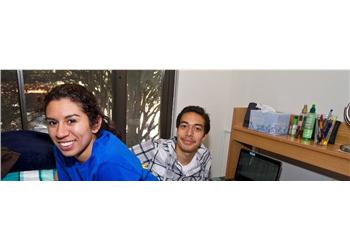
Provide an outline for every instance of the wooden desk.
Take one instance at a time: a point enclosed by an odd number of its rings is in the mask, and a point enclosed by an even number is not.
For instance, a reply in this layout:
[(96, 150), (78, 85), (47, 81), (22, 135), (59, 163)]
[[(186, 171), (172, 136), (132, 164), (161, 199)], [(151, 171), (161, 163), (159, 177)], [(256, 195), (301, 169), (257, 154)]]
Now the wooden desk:
[(339, 179), (350, 179), (350, 153), (343, 152), (338, 149), (341, 144), (350, 144), (350, 128), (343, 122), (339, 128), (335, 143), (334, 145), (322, 146), (316, 145), (312, 142), (307, 142), (287, 136), (276, 136), (254, 131), (247, 128), (243, 127), (243, 122), (246, 111), (246, 108), (234, 108), (230, 140), (227, 163), (226, 174), (226, 179), (233, 179), (235, 174), (238, 159), (241, 148), (245, 145), (260, 149), (278, 156), (286, 157), (295, 161), (312, 165), (317, 170), (333, 173), (342, 177), (344, 177)]

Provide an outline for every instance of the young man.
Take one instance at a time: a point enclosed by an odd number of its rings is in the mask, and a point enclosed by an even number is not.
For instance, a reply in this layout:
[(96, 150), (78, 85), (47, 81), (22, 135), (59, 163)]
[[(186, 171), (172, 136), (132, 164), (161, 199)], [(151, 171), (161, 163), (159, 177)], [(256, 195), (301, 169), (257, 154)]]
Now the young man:
[(177, 131), (176, 136), (170, 139), (166, 139), (150, 140), (134, 146), (131, 149), (141, 162), (143, 167), (149, 170), (161, 180), (174, 181), (191, 181), (208, 180), (211, 166), (211, 156), (209, 151), (202, 143), (206, 137), (210, 129), (210, 120), (208, 115), (203, 108), (196, 106), (186, 106), (177, 117), (176, 124)]

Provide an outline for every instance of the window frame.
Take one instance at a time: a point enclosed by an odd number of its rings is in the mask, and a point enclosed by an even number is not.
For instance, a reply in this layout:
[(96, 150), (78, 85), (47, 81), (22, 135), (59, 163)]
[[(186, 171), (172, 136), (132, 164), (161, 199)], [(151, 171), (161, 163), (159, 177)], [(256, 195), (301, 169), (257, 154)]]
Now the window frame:
[[(116, 128), (116, 130), (120, 132), (123, 142), (126, 143), (126, 127), (127, 119), (126, 121), (127, 111), (127, 70), (112, 70), (112, 96), (114, 100), (112, 108), (112, 120)], [(160, 114), (160, 129), (159, 134), (160, 138), (170, 138), (172, 129), (172, 116), (174, 95), (175, 79), (175, 70), (165, 70), (164, 77), (162, 83)], [(20, 109), (22, 130), (28, 130), (28, 122), (26, 100), (25, 94), (23, 70), (17, 70), (17, 81)]]

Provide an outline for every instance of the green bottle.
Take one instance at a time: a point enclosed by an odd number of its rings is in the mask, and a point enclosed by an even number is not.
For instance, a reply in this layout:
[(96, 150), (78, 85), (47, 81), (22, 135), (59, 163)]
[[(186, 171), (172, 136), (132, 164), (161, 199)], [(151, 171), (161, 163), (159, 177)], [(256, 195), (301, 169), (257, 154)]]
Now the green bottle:
[(313, 104), (306, 118), (305, 124), (304, 126), (302, 138), (308, 140), (310, 140), (312, 136), (315, 123), (316, 119), (316, 109), (315, 104)]
[(299, 116), (296, 115), (293, 120), (293, 122), (291, 132), (291, 136), (295, 136), (298, 125)]

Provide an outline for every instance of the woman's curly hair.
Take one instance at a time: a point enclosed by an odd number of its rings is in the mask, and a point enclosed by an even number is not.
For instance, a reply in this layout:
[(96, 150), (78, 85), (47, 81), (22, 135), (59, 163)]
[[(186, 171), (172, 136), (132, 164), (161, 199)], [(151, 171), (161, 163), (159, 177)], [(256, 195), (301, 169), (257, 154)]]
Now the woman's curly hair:
[(44, 102), (44, 111), (46, 115), (46, 110), (49, 103), (54, 100), (59, 100), (63, 98), (68, 98), (73, 102), (78, 104), (81, 108), (84, 113), (88, 116), (90, 127), (91, 127), (97, 123), (100, 116), (102, 118), (102, 122), (101, 129), (105, 129), (110, 131), (120, 137), (120, 136), (113, 127), (109, 118), (103, 114), (97, 100), (93, 94), (84, 87), (80, 85), (76, 84), (64, 84), (56, 86), (52, 89), (49, 92), (45, 97)]

